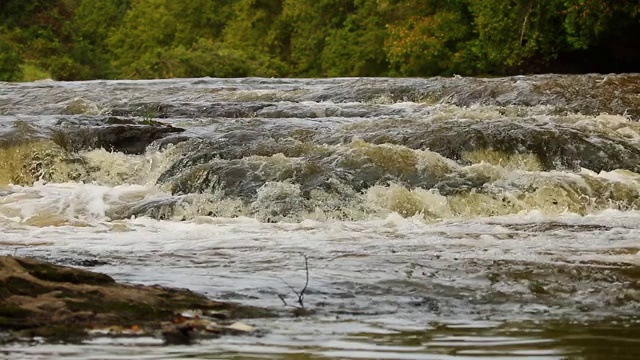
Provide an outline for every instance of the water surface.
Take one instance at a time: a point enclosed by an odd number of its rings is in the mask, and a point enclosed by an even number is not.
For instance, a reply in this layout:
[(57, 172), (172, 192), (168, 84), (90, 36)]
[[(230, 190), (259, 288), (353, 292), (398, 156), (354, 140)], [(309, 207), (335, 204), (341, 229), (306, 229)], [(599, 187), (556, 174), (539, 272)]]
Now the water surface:
[[(163, 345), (160, 339), (95, 339), (83, 344), (13, 344), (1, 351), (9, 358), (101, 358), (436, 359), (485, 357), (563, 359), (635, 358), (640, 355), (640, 225), (640, 128), (638, 122), (640, 79), (637, 75), (544, 76), (492, 79), (188, 79), (153, 81), (42, 82), (0, 85), (0, 253), (34, 257), (106, 273), (121, 281), (189, 288), (214, 298), (273, 308), (283, 315), (277, 319), (248, 321), (264, 330), (263, 336), (227, 337), (186, 347)], [(301, 289), (305, 284), (304, 255), (308, 256), (310, 281), (303, 303), (314, 314), (297, 318), (291, 314), (296, 297), (290, 287)]]

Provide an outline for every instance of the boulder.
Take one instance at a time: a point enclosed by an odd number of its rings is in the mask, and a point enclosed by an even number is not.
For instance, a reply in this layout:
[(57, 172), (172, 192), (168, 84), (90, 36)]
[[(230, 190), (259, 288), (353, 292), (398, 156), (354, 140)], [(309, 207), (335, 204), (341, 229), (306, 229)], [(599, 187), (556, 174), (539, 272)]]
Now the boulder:
[(114, 152), (121, 152), (127, 154), (143, 154), (149, 144), (166, 136), (172, 134), (184, 132), (184, 129), (171, 126), (145, 125), (133, 125), (123, 124), (121, 125), (101, 126), (72, 128), (63, 130), (57, 129), (53, 136), (53, 140), (59, 145), (69, 151), (75, 151), (99, 148)]

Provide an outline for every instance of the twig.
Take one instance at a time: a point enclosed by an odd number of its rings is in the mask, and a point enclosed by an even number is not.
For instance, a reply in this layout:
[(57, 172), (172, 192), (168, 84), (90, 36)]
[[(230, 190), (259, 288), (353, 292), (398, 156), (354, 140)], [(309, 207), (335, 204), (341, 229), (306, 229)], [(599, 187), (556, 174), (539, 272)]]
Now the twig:
[(306, 281), (304, 286), (300, 292), (296, 291), (294, 287), (288, 283), (284, 279), (277, 277), (298, 297), (297, 302), (300, 306), (289, 305), (286, 301), (284, 296), (280, 294), (277, 294), (281, 301), (283, 302), (284, 306), (290, 306), (302, 309), (304, 309), (304, 296), (308, 286), (309, 282), (309, 277), (308, 256), (305, 254), (303, 254), (305, 265), (306, 277)]
[(283, 303), (285, 307), (288, 306), (289, 306), (286, 301), (283, 295), (279, 294), (277, 294), (277, 295)]
[(303, 288), (298, 295), (298, 303), (300, 304), (301, 308), (304, 308), (303, 300), (304, 298), (304, 294), (308, 286), (309, 280), (309, 273), (308, 260), (308, 256), (305, 254), (303, 254), (305, 265), (306, 276), (306, 280), (305, 284)]

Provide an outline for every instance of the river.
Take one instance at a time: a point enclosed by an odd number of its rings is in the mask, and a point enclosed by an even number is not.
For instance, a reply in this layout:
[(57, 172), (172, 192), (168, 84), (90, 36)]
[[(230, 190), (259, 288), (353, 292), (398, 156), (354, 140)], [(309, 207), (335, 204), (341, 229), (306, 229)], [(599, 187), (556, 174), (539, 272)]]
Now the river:
[[(350, 78), (324, 79), (180, 79), (176, 80), (0, 83), (0, 253), (32, 257), (106, 273), (120, 281), (193, 289), (210, 297), (271, 308), (283, 315), (276, 319), (246, 321), (263, 330), (261, 336), (225, 337), (188, 346), (164, 346), (159, 339), (95, 339), (82, 344), (13, 344), (0, 351), (0, 355), (15, 359), (167, 359), (171, 358), (286, 359), (420, 359), (477, 358), (604, 359), (640, 358), (640, 74), (615, 75), (545, 75), (487, 79), (475, 78), (386, 79)], [(309, 281), (303, 304), (313, 314), (299, 317), (291, 315), (306, 278), (304, 257), (308, 257)]]

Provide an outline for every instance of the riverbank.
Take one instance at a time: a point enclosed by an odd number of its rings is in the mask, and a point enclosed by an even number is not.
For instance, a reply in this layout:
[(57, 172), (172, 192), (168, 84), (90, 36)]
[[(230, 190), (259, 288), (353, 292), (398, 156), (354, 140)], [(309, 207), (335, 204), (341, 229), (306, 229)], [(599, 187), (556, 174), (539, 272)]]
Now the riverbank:
[(107, 275), (70, 267), (55, 265), (29, 258), (2, 256), (0, 260), (0, 330), (11, 334), (3, 341), (13, 341), (38, 337), (53, 341), (77, 342), (92, 336), (162, 336), (167, 343), (188, 343), (197, 338), (208, 338), (231, 334), (244, 334), (258, 332), (253, 327), (237, 322), (237, 319), (274, 316), (271, 312), (255, 307), (239, 305), (235, 303), (214, 301), (191, 291), (155, 286), (147, 286), (116, 283), (114, 279)]

